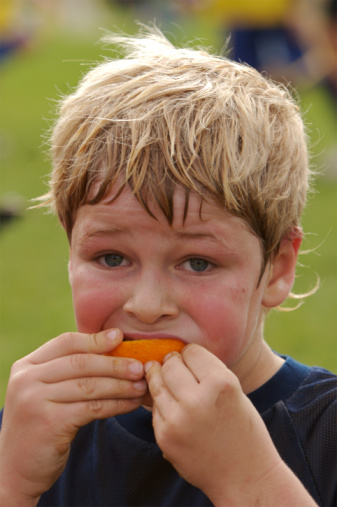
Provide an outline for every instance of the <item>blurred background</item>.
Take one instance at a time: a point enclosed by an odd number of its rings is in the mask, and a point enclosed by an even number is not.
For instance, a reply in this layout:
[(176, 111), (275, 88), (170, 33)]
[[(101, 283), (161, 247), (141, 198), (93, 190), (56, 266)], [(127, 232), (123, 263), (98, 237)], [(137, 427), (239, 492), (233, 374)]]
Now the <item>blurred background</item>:
[(303, 217), (305, 236), (303, 250), (312, 252), (301, 255), (295, 287), (297, 293), (305, 292), (314, 287), (319, 276), (321, 288), (294, 312), (272, 311), (267, 319), (265, 332), (267, 340), (274, 349), (309, 364), (319, 364), (337, 373), (337, 120), (336, 116), (337, 58), (336, 0), (154, 0), (0, 0), (0, 333), (0, 404), (3, 404), (11, 364), (58, 334), (75, 329), (70, 290), (67, 278), (68, 247), (66, 238), (55, 217), (40, 209), (27, 211), (32, 199), (44, 193), (50, 167), (46, 138), (54, 117), (55, 102), (61, 94), (70, 92), (83, 74), (97, 61), (111, 54), (111, 50), (98, 44), (105, 30), (121, 30), (131, 34), (137, 30), (137, 20), (146, 23), (156, 22), (170, 40), (179, 45), (192, 41), (192, 45), (209, 47), (216, 53), (226, 49), (230, 58), (250, 64), (274, 79), (288, 84), (298, 96), (310, 135), (313, 167), (320, 172)]

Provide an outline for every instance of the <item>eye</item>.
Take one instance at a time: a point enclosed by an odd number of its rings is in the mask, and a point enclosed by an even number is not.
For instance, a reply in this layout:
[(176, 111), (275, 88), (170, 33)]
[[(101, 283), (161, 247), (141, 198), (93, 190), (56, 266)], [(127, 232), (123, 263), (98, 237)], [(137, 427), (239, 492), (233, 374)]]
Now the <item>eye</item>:
[(208, 261), (202, 258), (191, 258), (186, 261), (182, 264), (183, 268), (187, 270), (187, 271), (198, 272), (203, 272), (207, 271), (214, 266)]
[(112, 254), (106, 254), (100, 257), (99, 260), (102, 265), (109, 267), (117, 267), (127, 265), (127, 260), (121, 255), (114, 253), (110, 253)]

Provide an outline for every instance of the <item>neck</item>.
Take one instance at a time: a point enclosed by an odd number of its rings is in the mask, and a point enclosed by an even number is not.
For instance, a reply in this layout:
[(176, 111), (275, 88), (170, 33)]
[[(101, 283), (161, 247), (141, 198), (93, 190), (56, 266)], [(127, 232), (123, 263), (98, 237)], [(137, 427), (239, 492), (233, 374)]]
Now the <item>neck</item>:
[(249, 394), (260, 387), (273, 377), (282, 366), (284, 362), (284, 359), (275, 354), (270, 348), (264, 340), (261, 340), (259, 347), (252, 352), (253, 357), (250, 357), (249, 368), (241, 368), (242, 371), (236, 372), (234, 366), (233, 371), (238, 377), (240, 381), (242, 389), (245, 394)]

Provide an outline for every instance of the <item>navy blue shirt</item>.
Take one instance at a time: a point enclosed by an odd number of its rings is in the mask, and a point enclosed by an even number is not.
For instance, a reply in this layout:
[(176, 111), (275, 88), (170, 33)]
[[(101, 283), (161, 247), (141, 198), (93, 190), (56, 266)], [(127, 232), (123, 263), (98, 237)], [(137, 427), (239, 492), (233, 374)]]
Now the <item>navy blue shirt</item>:
[[(95, 421), (80, 429), (73, 443), (67, 465), (62, 475), (50, 490), (43, 494), (39, 502), (39, 507), (83, 507), (87, 506), (150, 507), (160, 506), (181, 507), (211, 506), (209, 499), (199, 490), (183, 480), (163, 457), (154, 437), (151, 413), (141, 408), (131, 413), (100, 421)], [(324, 507), (337, 506), (337, 376), (321, 368), (305, 366), (288, 357), (283, 366), (267, 383), (248, 396), (263, 418), (274, 443), (282, 458), (299, 478), (318, 504)]]

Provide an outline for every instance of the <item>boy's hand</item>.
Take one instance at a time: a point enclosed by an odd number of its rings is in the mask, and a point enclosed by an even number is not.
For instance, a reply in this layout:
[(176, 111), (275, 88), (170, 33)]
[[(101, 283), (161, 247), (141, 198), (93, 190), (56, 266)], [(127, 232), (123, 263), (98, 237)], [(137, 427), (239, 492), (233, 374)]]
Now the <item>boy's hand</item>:
[[(243, 392), (236, 376), (215, 356), (199, 345), (192, 344), (184, 348), (181, 355), (175, 353), (169, 355), (162, 368), (158, 362), (145, 364), (146, 377), (153, 400), (153, 423), (157, 442), (163, 452), (164, 457), (169, 460), (181, 476), (204, 492), (216, 506), (229, 505), (235, 506), (259, 504), (264, 505), (315, 505), (300, 483), (282, 461), (277, 452), (259, 414)], [(290, 492), (291, 497), (285, 496)]]
[(53, 339), (31, 354), (15, 363), (12, 369), (7, 391), (0, 442), (0, 502), (8, 507), (12, 505), (35, 505), (43, 492), (49, 489), (64, 469), (70, 450), (70, 445), (80, 427), (96, 419), (100, 419), (131, 411), (139, 407), (147, 388), (144, 378), (144, 368), (140, 362), (128, 359), (107, 357), (102, 354), (111, 350), (122, 341), (122, 333), (118, 330), (111, 330), (92, 335), (77, 333), (68, 333)]

